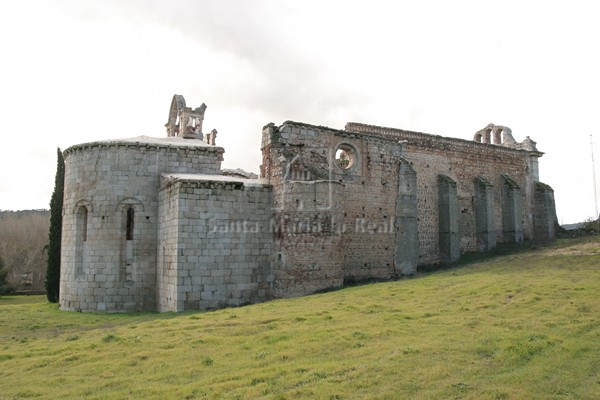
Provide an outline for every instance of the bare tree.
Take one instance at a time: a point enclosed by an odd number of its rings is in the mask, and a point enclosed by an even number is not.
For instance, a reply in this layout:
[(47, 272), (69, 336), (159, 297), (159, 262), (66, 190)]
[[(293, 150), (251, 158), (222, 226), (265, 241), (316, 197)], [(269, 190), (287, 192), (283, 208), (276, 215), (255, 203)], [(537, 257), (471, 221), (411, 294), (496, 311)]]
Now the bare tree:
[(7, 281), (20, 291), (28, 290), (43, 291), (45, 278), (47, 255), (44, 250), (48, 240), (47, 234), (49, 227), (49, 212), (45, 210), (29, 210), (27, 211), (0, 211), (0, 255), (3, 259), (8, 272)]

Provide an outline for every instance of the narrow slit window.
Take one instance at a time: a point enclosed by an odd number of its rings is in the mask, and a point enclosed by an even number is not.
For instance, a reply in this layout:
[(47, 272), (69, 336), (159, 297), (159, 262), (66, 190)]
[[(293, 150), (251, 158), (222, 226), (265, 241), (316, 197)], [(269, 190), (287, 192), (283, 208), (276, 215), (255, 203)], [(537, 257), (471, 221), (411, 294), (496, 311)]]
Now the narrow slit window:
[(87, 234), (88, 216), (88, 212), (87, 208), (83, 207), (81, 209), (81, 214), (82, 228), (81, 232), (82, 240), (83, 242), (87, 241)]
[(88, 210), (86, 206), (81, 206), (77, 208), (75, 218), (75, 278), (80, 278), (84, 276), (84, 267), (86, 263), (87, 247), (88, 214)]
[(134, 232), (134, 210), (131, 206), (127, 211), (126, 235), (126, 240), (133, 240)]

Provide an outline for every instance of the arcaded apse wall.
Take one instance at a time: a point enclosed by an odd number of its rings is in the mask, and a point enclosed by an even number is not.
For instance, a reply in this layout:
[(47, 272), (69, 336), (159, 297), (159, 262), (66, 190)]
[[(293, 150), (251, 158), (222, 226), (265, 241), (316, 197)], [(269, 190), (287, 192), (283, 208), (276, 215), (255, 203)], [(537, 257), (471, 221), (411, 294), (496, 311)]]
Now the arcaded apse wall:
[(215, 146), (209, 146), (198, 140), (174, 138), (156, 139), (140, 137), (128, 140), (108, 141), (77, 145), (65, 150), (65, 180), (63, 214), (63, 229), (61, 261), (61, 282), (60, 307), (66, 310), (98, 311), (156, 310), (156, 281), (159, 175), (164, 172), (219, 173), (223, 149)]

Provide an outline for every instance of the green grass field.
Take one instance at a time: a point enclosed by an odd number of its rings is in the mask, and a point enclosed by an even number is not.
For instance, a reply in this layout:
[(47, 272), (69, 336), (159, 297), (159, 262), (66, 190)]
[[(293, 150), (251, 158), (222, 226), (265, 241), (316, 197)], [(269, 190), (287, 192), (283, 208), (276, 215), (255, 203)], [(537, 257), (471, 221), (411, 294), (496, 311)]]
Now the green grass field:
[(176, 399), (218, 398), (331, 399), (362, 398), (395, 399), (600, 399), (600, 242), (595, 238), (557, 242), (550, 246), (474, 261), (454, 268), (397, 281), (352, 287), (333, 292), (211, 312), (120, 314), (94, 314), (63, 312), (40, 296), (0, 298), (0, 398), (105, 399), (171, 398)]

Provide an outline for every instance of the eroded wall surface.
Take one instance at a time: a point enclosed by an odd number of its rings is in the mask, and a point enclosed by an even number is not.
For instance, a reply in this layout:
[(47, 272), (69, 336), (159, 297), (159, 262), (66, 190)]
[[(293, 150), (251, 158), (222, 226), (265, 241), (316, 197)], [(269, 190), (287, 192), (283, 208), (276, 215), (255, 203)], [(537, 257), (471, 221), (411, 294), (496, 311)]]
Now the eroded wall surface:
[[(417, 200), (418, 218), (419, 264), (434, 264), (442, 261), (440, 255), (446, 251), (440, 247), (440, 226), (444, 221), (440, 220), (439, 199), (439, 175), (446, 176), (456, 183), (456, 193), (458, 205), (458, 230), (460, 245), (460, 253), (482, 251), (494, 247), (496, 243), (515, 242), (514, 227), (520, 230), (518, 234), (527, 239), (533, 239), (534, 186), (537, 179), (537, 159), (544, 153), (527, 150), (395, 129), (352, 123), (347, 125), (346, 130), (359, 134), (380, 136), (403, 142), (402, 155), (417, 172)], [(510, 177), (515, 189), (510, 196), (521, 196), (518, 201), (513, 200), (513, 212), (519, 214), (512, 216), (513, 230), (505, 230), (503, 225), (512, 218), (506, 215), (507, 205), (505, 189), (506, 177)], [(488, 183), (487, 195), (484, 199), (478, 191), (482, 181)], [(486, 225), (485, 231), (480, 227)]]
[(263, 154), (262, 177), (268, 180), (273, 187), (275, 217), (289, 220), (288, 226), (297, 226), (307, 219), (325, 222), (326, 228), (297, 233), (284, 230), (274, 243), (279, 259), (276, 270), (282, 276), (296, 275), (293, 285), (288, 278), (275, 283), (277, 296), (293, 294), (301, 295), (317, 290), (340, 286), (344, 282), (386, 279), (403, 273), (410, 274), (416, 272), (416, 180), (413, 168), (401, 158), (401, 145), (379, 138), (353, 134), (323, 127), (288, 122), (279, 127), (270, 124), (263, 129)]

